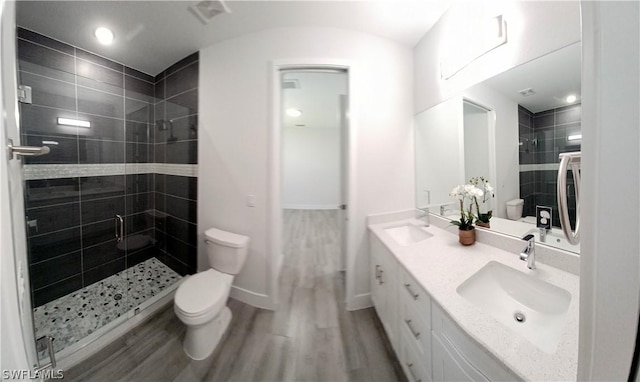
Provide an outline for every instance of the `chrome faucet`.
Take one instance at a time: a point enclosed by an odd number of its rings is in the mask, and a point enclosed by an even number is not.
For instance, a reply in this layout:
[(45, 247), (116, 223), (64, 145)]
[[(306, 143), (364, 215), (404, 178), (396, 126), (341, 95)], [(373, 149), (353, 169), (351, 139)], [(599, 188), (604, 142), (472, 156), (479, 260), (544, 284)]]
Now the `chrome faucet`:
[(416, 208), (416, 210), (421, 212), (422, 214), (423, 215), (419, 217), (419, 219), (424, 221), (425, 223), (425, 227), (429, 227), (430, 226), (429, 207), (424, 207), (420, 208)]
[(546, 236), (548, 231), (545, 227), (541, 227), (539, 228), (540, 232), (540, 240), (542, 243), (546, 243)]
[(527, 267), (532, 270), (536, 270), (535, 261), (535, 239), (534, 235), (530, 234), (521, 239), (527, 241), (527, 245), (525, 249), (520, 253), (520, 260), (527, 261)]
[(427, 206), (422, 208), (418, 207), (417, 210), (421, 211), (424, 215), (420, 218), (424, 218), (423, 220), (425, 223), (425, 227), (429, 227), (430, 226), (429, 207), (429, 206), (431, 202), (430, 197), (430, 190), (423, 190), (426, 194), (426, 202)]

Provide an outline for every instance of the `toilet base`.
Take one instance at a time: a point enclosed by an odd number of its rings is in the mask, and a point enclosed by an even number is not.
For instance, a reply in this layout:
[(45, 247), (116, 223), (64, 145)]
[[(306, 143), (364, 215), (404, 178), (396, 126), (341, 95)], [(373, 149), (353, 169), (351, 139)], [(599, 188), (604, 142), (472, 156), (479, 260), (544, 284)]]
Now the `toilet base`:
[(232, 313), (226, 305), (219, 314), (211, 321), (202, 325), (194, 326), (187, 326), (187, 329), (183, 345), (184, 352), (193, 360), (202, 360), (210, 356), (216, 348), (226, 331), (232, 318)]

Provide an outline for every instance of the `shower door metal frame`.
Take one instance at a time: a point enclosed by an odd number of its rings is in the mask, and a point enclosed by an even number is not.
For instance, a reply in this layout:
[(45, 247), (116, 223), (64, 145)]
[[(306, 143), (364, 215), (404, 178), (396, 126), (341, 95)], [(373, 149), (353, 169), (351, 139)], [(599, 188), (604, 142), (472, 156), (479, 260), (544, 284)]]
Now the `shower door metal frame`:
[[(23, 350), (29, 369), (38, 370), (39, 366), (34, 333), (28, 264), (26, 238), (26, 223), (24, 217), (24, 186), (22, 168), (22, 162), (19, 158), (9, 159), (9, 153), (14, 154), (9, 146), (4, 146), (7, 153), (2, 162), (3, 174), (6, 169), (7, 184), (2, 186), (10, 189), (7, 198), (9, 200), (8, 207), (3, 204), (3, 219), (7, 218), (11, 220), (12, 255), (13, 263), (9, 264), (3, 262), (3, 266), (13, 268), (17, 305), (22, 342), (15, 345), (22, 345), (23, 349), (16, 349), (17, 353)], [(3, 145), (10, 138), (16, 145), (20, 145), (18, 101), (17, 68), (15, 10), (15, 2), (0, 0), (1, 18), (1, 42), (2, 52), (1, 73), (3, 121), (0, 136)], [(13, 301), (3, 301), (3, 307), (13, 313)]]

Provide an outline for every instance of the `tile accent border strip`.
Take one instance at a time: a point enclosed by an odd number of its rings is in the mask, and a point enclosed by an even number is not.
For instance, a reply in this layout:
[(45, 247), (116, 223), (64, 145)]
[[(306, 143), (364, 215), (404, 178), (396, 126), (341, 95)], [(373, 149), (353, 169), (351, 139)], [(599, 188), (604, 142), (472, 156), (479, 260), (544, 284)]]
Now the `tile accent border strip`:
[(559, 163), (548, 163), (544, 164), (531, 164), (519, 165), (519, 172), (536, 171), (543, 171), (547, 170), (554, 171), (558, 171), (559, 167)]
[(23, 165), (24, 180), (54, 179), (78, 177), (122, 175), (139, 174), (156, 173), (160, 174), (193, 177), (197, 177), (198, 173), (198, 166), (193, 164), (173, 164), (151, 163), (136, 163), (128, 164), (121, 163), (117, 164), (53, 164)]

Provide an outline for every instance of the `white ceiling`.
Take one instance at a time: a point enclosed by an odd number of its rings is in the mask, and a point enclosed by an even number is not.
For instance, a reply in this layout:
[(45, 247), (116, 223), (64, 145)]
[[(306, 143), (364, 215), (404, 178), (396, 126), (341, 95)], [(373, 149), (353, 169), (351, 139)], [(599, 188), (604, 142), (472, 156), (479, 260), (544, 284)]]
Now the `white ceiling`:
[[(569, 46), (548, 54), (486, 80), (483, 82), (529, 110), (535, 113), (568, 105), (565, 99), (570, 93), (578, 96), (577, 103), (581, 102), (581, 43), (576, 43)], [(529, 96), (522, 96), (518, 91), (530, 88), (536, 93)]]
[(294, 89), (283, 89), (283, 111), (291, 108), (299, 110), (303, 113), (298, 117), (292, 117), (284, 114), (283, 122), (285, 128), (303, 127), (308, 128), (329, 128), (338, 129), (340, 125), (340, 100), (339, 95), (347, 95), (347, 73), (299, 72), (293, 71), (283, 75), (283, 81), (295, 80), (299, 87)]
[[(355, 30), (380, 36), (413, 47), (440, 17), (448, 6), (450, 0), (319, 1), (226, 1), (232, 13), (217, 15), (207, 26), (199, 21), (187, 8), (199, 1), (22, 1), (17, 3), (17, 25), (112, 59), (149, 74), (154, 75), (186, 56), (212, 44), (269, 28), (299, 26), (331, 27)], [(107, 26), (113, 30), (117, 40), (110, 46), (99, 45), (93, 36), (93, 31), (100, 25)]]

